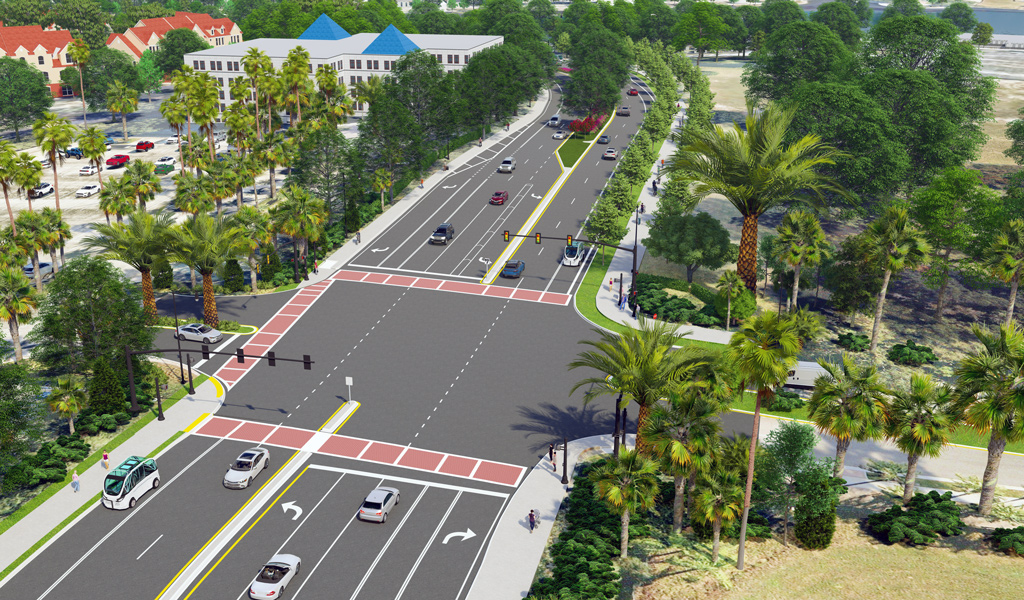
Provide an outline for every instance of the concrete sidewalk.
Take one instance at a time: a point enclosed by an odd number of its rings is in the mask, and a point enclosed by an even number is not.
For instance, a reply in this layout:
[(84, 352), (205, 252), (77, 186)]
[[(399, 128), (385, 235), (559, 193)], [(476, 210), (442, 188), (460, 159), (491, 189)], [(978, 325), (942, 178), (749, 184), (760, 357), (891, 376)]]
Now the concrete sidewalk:
[[(88, 502), (101, 491), (107, 470), (99, 462), (79, 474), (81, 490), (76, 494), (69, 484), (27, 515), (0, 536), (0, 570), (5, 569), (44, 536)], [(111, 469), (130, 456), (146, 456), (179, 431), (183, 431), (204, 414), (216, 412), (223, 400), (223, 388), (209, 379), (196, 388), (196, 394), (186, 396), (164, 411), (165, 421), (154, 420), (110, 453)], [(53, 537), (43, 548), (55, 542), (65, 530)], [(11, 579), (21, 569), (15, 569), (4, 581)]]

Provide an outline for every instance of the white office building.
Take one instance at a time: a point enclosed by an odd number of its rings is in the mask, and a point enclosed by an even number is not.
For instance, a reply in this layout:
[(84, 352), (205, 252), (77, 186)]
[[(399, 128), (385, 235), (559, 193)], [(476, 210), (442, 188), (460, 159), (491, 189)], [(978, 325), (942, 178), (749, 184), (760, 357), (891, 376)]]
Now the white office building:
[[(413, 51), (422, 50), (434, 56), (449, 71), (463, 68), (472, 56), (484, 49), (504, 43), (501, 36), (404, 34), (391, 25), (381, 33), (362, 33), (351, 35), (325, 15), (321, 15), (298, 39), (261, 38), (186, 54), (183, 62), (198, 71), (208, 72), (216, 78), (221, 86), (220, 95), (222, 112), (233, 99), (228, 84), (237, 77), (246, 77), (241, 61), (250, 48), (258, 48), (270, 58), (275, 68), (280, 70), (290, 51), (300, 46), (309, 53), (311, 77), (321, 65), (331, 65), (339, 72), (339, 81), (350, 87), (373, 75), (383, 76), (393, 69), (393, 65), (401, 56)], [(361, 103), (356, 106), (357, 113), (366, 110)]]

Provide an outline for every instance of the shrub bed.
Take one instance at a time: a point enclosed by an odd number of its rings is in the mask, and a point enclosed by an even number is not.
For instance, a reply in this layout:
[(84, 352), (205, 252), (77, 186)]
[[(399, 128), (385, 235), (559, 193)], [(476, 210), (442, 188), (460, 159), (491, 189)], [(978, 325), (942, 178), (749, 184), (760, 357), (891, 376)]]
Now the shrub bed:
[(998, 549), (1015, 556), (1024, 556), (1024, 527), (1017, 527), (1015, 528), (999, 528), (995, 529), (990, 537), (990, 542)]
[(805, 400), (795, 393), (787, 390), (780, 389), (775, 392), (774, 397), (769, 400), (767, 408), (773, 411), (784, 412), (790, 412), (793, 410), (801, 408), (805, 406)]
[(868, 528), (876, 537), (891, 544), (902, 542), (912, 545), (925, 545), (934, 543), (941, 536), (962, 535), (965, 524), (960, 516), (960, 508), (952, 499), (952, 492), (946, 492), (940, 496), (934, 489), (926, 494), (920, 493), (915, 494), (906, 507), (894, 506), (885, 511), (868, 517)]
[(840, 346), (852, 352), (862, 352), (867, 350), (870, 345), (870, 340), (867, 335), (855, 333), (841, 333), (838, 337), (835, 343)]
[(910, 366), (919, 366), (926, 363), (935, 362), (937, 358), (929, 347), (918, 345), (911, 340), (907, 340), (906, 344), (897, 344), (892, 347), (887, 354), (887, 358), (895, 363)]

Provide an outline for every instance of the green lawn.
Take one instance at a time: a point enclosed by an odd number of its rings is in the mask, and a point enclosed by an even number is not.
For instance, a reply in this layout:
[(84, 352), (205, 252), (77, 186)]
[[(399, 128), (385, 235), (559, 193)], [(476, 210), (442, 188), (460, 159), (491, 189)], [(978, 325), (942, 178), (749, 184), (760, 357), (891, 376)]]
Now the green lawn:
[(565, 169), (569, 169), (573, 167), (590, 145), (584, 141), (573, 136), (559, 147), (557, 152)]

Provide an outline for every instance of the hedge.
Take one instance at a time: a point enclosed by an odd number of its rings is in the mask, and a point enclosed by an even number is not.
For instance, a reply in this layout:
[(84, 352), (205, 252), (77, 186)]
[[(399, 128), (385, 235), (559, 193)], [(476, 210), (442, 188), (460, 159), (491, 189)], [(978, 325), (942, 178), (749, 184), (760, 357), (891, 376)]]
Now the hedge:
[(934, 489), (926, 494), (920, 493), (915, 494), (906, 507), (894, 506), (887, 510), (868, 517), (868, 527), (878, 538), (891, 544), (902, 542), (912, 545), (925, 545), (933, 543), (941, 536), (962, 535), (965, 525), (960, 516), (960, 508), (952, 498), (952, 492), (947, 492), (940, 496)]

